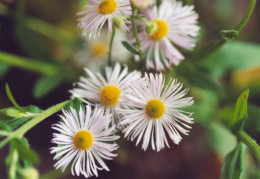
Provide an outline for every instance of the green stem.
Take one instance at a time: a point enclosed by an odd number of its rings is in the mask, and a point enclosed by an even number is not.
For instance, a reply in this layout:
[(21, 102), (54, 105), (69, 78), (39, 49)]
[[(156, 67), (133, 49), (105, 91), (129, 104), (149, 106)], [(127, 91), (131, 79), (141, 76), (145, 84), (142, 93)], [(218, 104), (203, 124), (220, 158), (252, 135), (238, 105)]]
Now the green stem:
[(257, 158), (258, 162), (260, 162), (260, 146), (247, 134), (243, 131), (240, 131), (236, 134), (240, 141), (241, 141), (246, 144), (248, 148), (250, 148), (256, 158)]
[(246, 24), (250, 18), (254, 9), (256, 2), (256, 0), (250, 0), (247, 10), (243, 18), (239, 24), (238, 24), (234, 30), (239, 31), (243, 30), (242, 29)]
[(33, 127), (48, 117), (55, 113), (59, 111), (66, 106), (71, 102), (71, 100), (67, 100), (67, 101), (60, 103), (44, 111), (37, 116), (33, 118), (19, 128), (15, 131), (11, 133), (10, 134), (9, 136), (2, 141), (0, 143), (0, 149), (8, 143), (11, 139), (16, 138), (20, 138), (28, 131)]
[(112, 35), (110, 41), (109, 49), (108, 56), (108, 65), (111, 66), (112, 64), (112, 48), (115, 35), (116, 31), (116, 27), (113, 26)]
[(135, 19), (137, 15), (138, 10), (133, 7), (132, 8), (132, 25), (136, 41), (137, 48), (139, 52), (140, 59), (141, 63), (143, 59), (143, 53), (141, 47), (141, 45), (137, 30)]
[[(247, 10), (243, 18), (239, 24), (234, 28), (234, 30), (239, 32), (244, 27), (251, 16), (252, 13), (256, 3), (256, 0), (250, 0)], [(214, 43), (214, 44), (210, 46), (210, 48), (206, 53), (202, 53), (202, 56), (198, 56), (200, 57), (196, 59), (199, 59), (199, 61), (203, 61), (216, 52), (221, 47), (229, 41), (225, 39), (222, 39), (220, 40), (216, 43)], [(204, 49), (203, 50), (204, 52)]]
[(52, 75), (56, 74), (57, 71), (57, 67), (55, 65), (43, 62), (20, 57), (6, 53), (2, 52), (0, 52), (0, 62), (15, 66), (20, 68), (37, 72), (47, 75)]

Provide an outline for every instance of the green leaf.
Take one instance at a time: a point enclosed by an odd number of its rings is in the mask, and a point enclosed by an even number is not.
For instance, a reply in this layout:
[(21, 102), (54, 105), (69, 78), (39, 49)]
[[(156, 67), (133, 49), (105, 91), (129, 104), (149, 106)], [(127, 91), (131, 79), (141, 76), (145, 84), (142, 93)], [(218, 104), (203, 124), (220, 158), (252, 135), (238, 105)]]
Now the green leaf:
[(248, 116), (247, 111), (247, 100), (249, 95), (249, 91), (248, 89), (240, 95), (237, 100), (236, 105), (235, 112), (234, 110), (233, 116), (230, 122), (229, 121), (229, 126), (230, 126), (233, 132), (238, 132), (238, 131), (243, 129), (244, 123)]
[(215, 53), (211, 56), (203, 63), (203, 67), (205, 67), (210, 73), (212, 77), (221, 77), (227, 73), (229, 73), (236, 70), (247, 69), (253, 68), (260, 65), (260, 59), (259, 61), (260, 53), (260, 45), (258, 44), (251, 43), (239, 41), (235, 40), (237, 41), (233, 41), (229, 42), (222, 47)]
[(4, 76), (9, 69), (9, 65), (4, 63), (0, 63), (0, 77)]
[(239, 142), (237, 146), (231, 153), (227, 155), (222, 166), (221, 173), (221, 179), (238, 179), (240, 178), (245, 165), (244, 157), (246, 149), (246, 146), (241, 142)]
[(121, 42), (124, 47), (129, 51), (134, 54), (139, 54), (139, 53), (134, 46), (125, 41), (123, 41)]
[(37, 155), (34, 151), (29, 149), (29, 145), (27, 140), (24, 138), (23, 137), (20, 141), (20, 139), (16, 139), (16, 138), (11, 141), (11, 142), (14, 147), (18, 152), (19, 156), (22, 160), (25, 160), (33, 163), (37, 163), (39, 160), (39, 159)]
[(13, 96), (9, 87), (8, 83), (6, 83), (5, 87), (6, 93), (9, 99), (12, 103), (18, 110), (22, 111), (21, 107), (18, 105)]
[(60, 73), (60, 75), (50, 76), (45, 76), (39, 79), (34, 86), (34, 93), (33, 93), (35, 98), (41, 98), (48, 94), (49, 92), (53, 90), (61, 84), (64, 79), (64, 75), (63, 77)]
[(12, 130), (16, 128), (26, 122), (30, 119), (36, 116), (42, 112), (40, 109), (34, 106), (31, 105), (26, 107), (21, 107), (21, 111), (16, 109), (15, 107), (6, 108), (1, 110), (0, 111), (0, 126), (2, 125), (6, 125), (10, 127)]

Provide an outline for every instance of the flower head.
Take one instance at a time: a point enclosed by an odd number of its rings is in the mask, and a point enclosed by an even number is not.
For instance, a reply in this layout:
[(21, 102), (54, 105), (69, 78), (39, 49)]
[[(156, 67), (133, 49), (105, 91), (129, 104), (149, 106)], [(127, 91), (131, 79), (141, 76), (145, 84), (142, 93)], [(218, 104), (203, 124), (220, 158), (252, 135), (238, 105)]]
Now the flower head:
[[(94, 39), (88, 39), (90, 40), (84, 39), (84, 40), (80, 49), (75, 55), (75, 63), (77, 68), (81, 70), (82, 70), (82, 67), (86, 67), (92, 70), (93, 71), (99, 71), (101, 66), (105, 66), (107, 63), (107, 55), (109, 50), (109, 46), (110, 40), (107, 36), (108, 31), (106, 30), (101, 30), (100, 35), (101, 36), (98, 36)], [(121, 41), (128, 41), (127, 36), (125, 32), (118, 30), (117, 33), (114, 38), (114, 44), (112, 50), (112, 57), (113, 61), (117, 61), (123, 63), (127, 62), (130, 58), (131, 57), (131, 53), (122, 46)]]
[[(85, 15), (85, 16), (79, 19), (78, 18), (80, 28), (84, 29), (83, 30), (83, 35), (87, 35), (87, 33), (89, 33), (89, 37), (94, 36), (95, 39), (96, 34), (97, 30), (99, 36), (100, 30), (101, 29), (107, 20), (108, 24), (108, 28), (109, 32), (112, 32), (112, 28), (113, 20), (112, 22), (113, 17), (125, 15), (130, 15), (131, 13), (131, 9), (129, 1), (125, 0), (91, 0), (88, 5), (85, 6), (86, 10), (78, 14), (81, 15)], [(125, 30), (128, 30), (127, 26), (124, 24), (122, 28)], [(126, 22), (126, 20), (124, 17), (123, 21)]]
[(124, 117), (123, 118), (119, 125), (127, 125), (123, 132), (127, 138), (133, 140), (137, 138), (136, 146), (137, 146), (143, 137), (143, 142), (142, 147), (145, 151), (148, 147), (149, 143), (151, 143), (152, 149), (159, 151), (165, 147), (165, 143), (169, 147), (166, 135), (168, 134), (170, 138), (174, 143), (178, 144), (182, 138), (179, 133), (180, 132), (187, 135), (191, 127), (188, 125), (193, 123), (193, 118), (191, 118), (191, 113), (185, 112), (179, 109), (193, 104), (193, 101), (191, 97), (182, 98), (187, 94), (187, 89), (182, 90), (182, 85), (175, 80), (171, 81), (164, 87), (165, 80), (163, 74), (155, 74), (157, 75), (150, 74), (148, 77), (147, 73), (144, 78), (131, 83), (129, 87), (131, 89), (132, 93), (124, 97), (124, 100), (131, 109), (120, 110)]
[(67, 166), (72, 163), (71, 169), (72, 175), (76, 174), (78, 176), (82, 173), (85, 177), (89, 177), (94, 175), (98, 176), (97, 170), (103, 170), (101, 169), (109, 170), (103, 159), (110, 160), (118, 154), (111, 153), (118, 148), (117, 144), (112, 143), (120, 137), (113, 135), (115, 127), (107, 128), (110, 122), (110, 115), (103, 115), (103, 111), (97, 108), (92, 112), (90, 106), (86, 106), (85, 112), (81, 107), (78, 114), (75, 109), (71, 108), (71, 111), (63, 111), (64, 116), (61, 116), (61, 122), (52, 126), (53, 129), (57, 130), (60, 133), (54, 133), (52, 142), (59, 146), (51, 148), (51, 153), (56, 153), (54, 159), (58, 160), (55, 164), (56, 169), (61, 168), (63, 172)]
[(122, 103), (122, 97), (128, 93), (128, 85), (130, 81), (135, 80), (139, 78), (141, 74), (139, 72), (135, 71), (128, 73), (128, 68), (126, 67), (121, 71), (120, 63), (116, 63), (114, 69), (110, 67), (106, 67), (104, 76), (98, 72), (95, 74), (88, 69), (85, 69), (89, 77), (87, 78), (81, 76), (79, 84), (77, 82), (77, 87), (70, 91), (72, 93), (73, 97), (77, 97), (88, 104), (97, 105), (105, 110), (106, 113), (112, 113), (112, 125), (117, 125), (120, 117), (118, 113), (117, 114), (117, 109), (124, 109), (128, 107)]
[(150, 23), (147, 23), (152, 25), (156, 24), (156, 30), (151, 31), (154, 33), (145, 32), (151, 28), (149, 26), (148, 28), (142, 23), (139, 24), (141, 25), (139, 34), (142, 48), (147, 54), (146, 59), (146, 65), (148, 69), (152, 68), (158, 71), (164, 69), (164, 65), (165, 67), (170, 68), (172, 64), (177, 65), (185, 58), (179, 51), (173, 44), (173, 43), (180, 47), (190, 50), (192, 50), (195, 45), (196, 40), (192, 37), (197, 37), (199, 28), (196, 24), (198, 19), (198, 15), (193, 9), (195, 8), (192, 6), (182, 6), (182, 2), (174, 0), (171, 1), (163, 0), (159, 8), (155, 7), (145, 9), (142, 13)]

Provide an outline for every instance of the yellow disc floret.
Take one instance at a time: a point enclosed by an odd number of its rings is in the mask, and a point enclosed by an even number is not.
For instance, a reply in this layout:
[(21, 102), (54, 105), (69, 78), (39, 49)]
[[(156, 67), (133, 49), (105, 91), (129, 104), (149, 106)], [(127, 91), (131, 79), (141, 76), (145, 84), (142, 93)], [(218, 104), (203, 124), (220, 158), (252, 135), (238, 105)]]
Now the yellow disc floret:
[(153, 34), (149, 35), (151, 39), (155, 41), (159, 41), (168, 34), (168, 26), (166, 22), (162, 20), (158, 19), (156, 19), (151, 22), (155, 22), (157, 24), (157, 28), (155, 32)]
[(118, 5), (116, 1), (114, 0), (105, 0), (101, 1), (101, 2), (98, 7), (98, 10), (100, 14), (104, 15), (113, 13), (117, 8)]
[(80, 150), (86, 150), (90, 148), (92, 146), (93, 142), (93, 138), (92, 134), (88, 131), (84, 130), (82, 130), (78, 132), (74, 135), (73, 139), (73, 143), (75, 147), (76, 148)]
[(102, 104), (108, 106), (113, 106), (117, 104), (118, 102), (119, 96), (120, 98), (120, 93), (121, 93), (119, 88), (116, 86), (112, 85), (108, 85), (104, 87), (103, 87), (99, 94), (100, 95), (100, 99)]
[(105, 42), (98, 41), (91, 45), (90, 50), (92, 57), (100, 57), (107, 54), (108, 48), (108, 47)]
[(164, 104), (160, 100), (154, 99), (152, 100), (150, 100), (147, 104), (145, 108), (145, 112), (147, 116), (151, 119), (158, 119), (162, 117), (165, 112), (165, 108)]

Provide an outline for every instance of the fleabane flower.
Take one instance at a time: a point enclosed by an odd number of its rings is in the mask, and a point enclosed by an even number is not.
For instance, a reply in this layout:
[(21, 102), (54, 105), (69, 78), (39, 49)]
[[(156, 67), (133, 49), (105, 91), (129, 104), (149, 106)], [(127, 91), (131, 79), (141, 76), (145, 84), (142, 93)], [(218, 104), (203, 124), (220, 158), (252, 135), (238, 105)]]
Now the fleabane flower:
[[(94, 39), (97, 32), (98, 30), (98, 36), (99, 34), (101, 29), (107, 20), (108, 24), (108, 28), (109, 32), (112, 32), (112, 28), (113, 18), (114, 17), (120, 16), (124, 20), (122, 21), (127, 22), (123, 15), (129, 15), (131, 14), (131, 10), (130, 3), (128, 0), (91, 0), (88, 5), (85, 6), (86, 10), (77, 14), (82, 15), (86, 15), (83, 17), (78, 19), (79, 23), (79, 27), (83, 29), (83, 35), (85, 35), (89, 34), (89, 37), (94, 36)], [(127, 26), (124, 24), (121, 29), (128, 30)]]
[[(94, 39), (84, 39), (81, 49), (75, 54), (75, 61), (76, 67), (78, 67), (81, 71), (82, 67), (86, 67), (92, 70), (93, 71), (100, 70), (101, 65), (102, 66), (106, 66), (104, 65), (107, 64), (107, 55), (109, 50), (109, 46), (110, 40), (107, 36), (108, 31), (106, 30), (101, 30), (100, 36), (98, 36)], [(122, 46), (121, 41), (128, 41), (127, 36), (125, 32), (118, 30), (117, 33), (114, 38), (114, 44), (112, 50), (112, 59), (115, 61), (123, 63), (127, 62), (130, 58), (131, 57), (131, 53)]]
[(136, 81), (131, 83), (129, 87), (132, 93), (124, 97), (124, 102), (131, 108), (119, 111), (125, 116), (119, 124), (120, 125), (128, 126), (123, 131), (125, 137), (132, 140), (137, 139), (136, 144), (137, 146), (143, 138), (142, 148), (146, 151), (150, 142), (153, 150), (159, 151), (169, 145), (167, 139), (167, 135), (175, 144), (179, 144), (182, 138), (180, 133), (187, 135), (191, 127), (190, 126), (193, 122), (193, 118), (191, 118), (192, 113), (182, 111), (179, 108), (185, 107), (193, 104), (192, 97), (184, 97), (188, 90), (186, 89), (182, 89), (182, 85), (171, 79), (169, 83), (164, 88), (165, 79), (162, 74), (149, 75), (145, 74), (145, 77)]
[(118, 154), (111, 153), (119, 147), (114, 141), (120, 138), (114, 134), (115, 125), (107, 129), (107, 127), (111, 120), (110, 115), (103, 115), (103, 110), (96, 108), (92, 111), (90, 106), (88, 104), (85, 111), (81, 108), (78, 113), (73, 107), (70, 111), (63, 110), (63, 116), (61, 116), (61, 120), (58, 124), (54, 124), (52, 128), (58, 131), (58, 133), (54, 133), (52, 142), (59, 146), (51, 148), (51, 153), (56, 153), (54, 159), (58, 160), (55, 164), (56, 169), (61, 168), (63, 172), (67, 166), (71, 163), (71, 173), (78, 176), (81, 174), (87, 177), (94, 176), (92, 175), (98, 176), (98, 170), (106, 169), (105, 170), (109, 171), (109, 170), (103, 159), (110, 160)]
[(126, 65), (121, 72), (121, 67), (119, 63), (116, 63), (114, 68), (107, 66), (105, 69), (105, 73), (103, 76), (100, 72), (92, 73), (89, 69), (85, 69), (88, 76), (87, 78), (83, 77), (80, 78), (80, 82), (77, 83), (77, 87), (70, 91), (73, 97), (79, 98), (86, 103), (94, 105), (104, 109), (107, 114), (112, 114), (112, 122), (111, 120), (112, 125), (117, 125), (121, 115), (117, 111), (117, 109), (124, 109), (128, 107), (122, 102), (122, 97), (128, 93), (128, 86), (131, 81), (137, 79), (141, 76), (141, 72), (135, 71), (128, 73), (128, 69)]
[[(196, 40), (193, 38), (198, 35), (199, 27), (197, 24), (198, 14), (193, 10), (195, 6), (183, 6), (181, 1), (171, 0), (163, 0), (159, 8), (156, 7), (156, 6), (143, 10), (142, 13), (150, 24), (158, 26), (153, 32), (149, 34), (144, 30), (147, 28), (144, 23), (140, 23), (140, 32), (139, 34), (141, 42), (142, 49), (146, 52), (146, 65), (148, 69), (152, 68), (158, 71), (164, 69), (165, 67), (170, 68), (172, 64), (177, 65), (185, 58), (173, 44), (188, 50), (192, 50), (195, 45)], [(137, 60), (140, 58), (136, 56)], [(150, 30), (148, 26), (148, 31)]]

